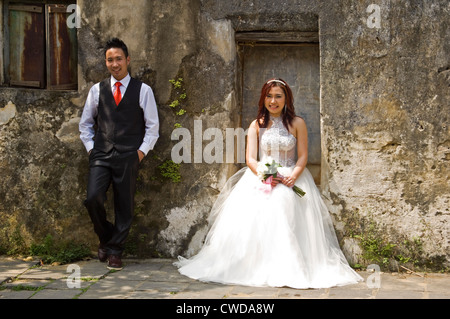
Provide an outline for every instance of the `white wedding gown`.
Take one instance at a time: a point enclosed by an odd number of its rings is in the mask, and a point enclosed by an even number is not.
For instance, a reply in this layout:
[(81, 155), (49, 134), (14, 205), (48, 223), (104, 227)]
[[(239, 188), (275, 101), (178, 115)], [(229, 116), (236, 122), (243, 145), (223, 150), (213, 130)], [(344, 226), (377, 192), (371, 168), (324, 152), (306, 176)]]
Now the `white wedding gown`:
[[(292, 189), (280, 183), (269, 193), (261, 190), (262, 181), (248, 168), (243, 168), (229, 179), (213, 207), (209, 219), (211, 227), (199, 254), (187, 259), (180, 256), (175, 264), (181, 274), (200, 281), (263, 287), (261, 286), (304, 288), (323, 288), (356, 283), (362, 279), (348, 264), (339, 246), (329, 213), (309, 171), (305, 169), (295, 184), (306, 193), (304, 197), (298, 197)], [(275, 118), (271, 127), (264, 131), (260, 130), (262, 160), (269, 155), (284, 167), (286, 177), (296, 164), (296, 140), (281, 123), (281, 118)]]

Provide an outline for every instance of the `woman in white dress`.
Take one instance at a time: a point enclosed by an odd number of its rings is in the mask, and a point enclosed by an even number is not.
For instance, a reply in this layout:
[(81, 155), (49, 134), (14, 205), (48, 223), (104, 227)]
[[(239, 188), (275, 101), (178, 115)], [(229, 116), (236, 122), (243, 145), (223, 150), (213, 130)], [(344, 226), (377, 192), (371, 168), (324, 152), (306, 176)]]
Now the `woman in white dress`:
[[(292, 93), (286, 82), (281, 79), (273, 79), (266, 82), (262, 88), (257, 118), (251, 123), (247, 139), (246, 161), (248, 165), (229, 179), (214, 205), (209, 218), (210, 228), (202, 248), (198, 254), (187, 259), (180, 256), (175, 264), (181, 274), (200, 281), (253, 286), (291, 287), (300, 289), (313, 288), (323, 288), (356, 283), (362, 279), (348, 264), (339, 246), (330, 216), (311, 175), (306, 167), (308, 146), (306, 125), (303, 119), (295, 116)], [(272, 180), (271, 185), (264, 184), (258, 176), (258, 163), (263, 163), (269, 157), (281, 165), (278, 171), (280, 175)], [(294, 185), (306, 192), (302, 198), (291, 189)]]

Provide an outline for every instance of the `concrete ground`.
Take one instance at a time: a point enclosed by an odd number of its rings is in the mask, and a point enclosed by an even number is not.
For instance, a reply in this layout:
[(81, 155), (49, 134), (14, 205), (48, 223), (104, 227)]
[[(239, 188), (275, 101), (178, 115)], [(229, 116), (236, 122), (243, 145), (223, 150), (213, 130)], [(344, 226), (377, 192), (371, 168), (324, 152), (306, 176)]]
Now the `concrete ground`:
[(0, 256), (0, 299), (163, 299), (180, 300), (207, 299), (227, 300), (246, 299), (384, 299), (450, 299), (450, 273), (407, 273), (359, 272), (365, 281), (352, 285), (322, 289), (295, 289), (284, 287), (279, 288), (267, 287), (251, 287), (199, 282), (179, 274), (171, 259), (124, 260), (125, 267), (120, 271), (109, 271), (104, 264), (95, 259), (77, 262), (71, 265), (52, 265), (36, 266), (37, 260), (28, 261)]

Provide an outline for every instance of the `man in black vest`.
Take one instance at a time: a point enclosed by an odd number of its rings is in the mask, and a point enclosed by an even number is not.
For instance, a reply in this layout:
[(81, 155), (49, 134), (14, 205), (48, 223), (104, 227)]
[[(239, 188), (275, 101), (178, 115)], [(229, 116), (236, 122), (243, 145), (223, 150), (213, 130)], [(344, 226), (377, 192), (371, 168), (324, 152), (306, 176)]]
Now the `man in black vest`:
[[(109, 269), (121, 269), (123, 246), (130, 230), (134, 208), (134, 197), (139, 164), (147, 153), (152, 150), (159, 136), (159, 122), (155, 99), (151, 87), (131, 77), (128, 73), (128, 67), (130, 60), (127, 47), (121, 40), (115, 38), (107, 42), (105, 49), (106, 66), (112, 77), (106, 79), (92, 87), (87, 98), (79, 126), (81, 133), (80, 137), (84, 144), (89, 155), (89, 177), (85, 204), (94, 225), (94, 229), (99, 238), (98, 256), (100, 261), (106, 261)], [(114, 224), (108, 221), (104, 204), (109, 184), (113, 184), (115, 220)]]

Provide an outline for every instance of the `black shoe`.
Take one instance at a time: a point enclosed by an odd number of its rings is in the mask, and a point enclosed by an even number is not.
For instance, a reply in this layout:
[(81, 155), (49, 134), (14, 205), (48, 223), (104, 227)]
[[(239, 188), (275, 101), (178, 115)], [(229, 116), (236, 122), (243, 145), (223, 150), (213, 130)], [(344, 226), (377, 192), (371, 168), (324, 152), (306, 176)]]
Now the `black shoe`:
[(106, 261), (108, 256), (107, 255), (106, 248), (105, 250), (101, 244), (100, 243), (98, 250), (98, 258), (100, 262), (104, 262)]
[(120, 270), (123, 268), (122, 265), (121, 257), (117, 255), (109, 255), (107, 259), (107, 268), (111, 270)]

